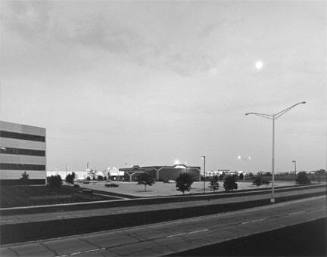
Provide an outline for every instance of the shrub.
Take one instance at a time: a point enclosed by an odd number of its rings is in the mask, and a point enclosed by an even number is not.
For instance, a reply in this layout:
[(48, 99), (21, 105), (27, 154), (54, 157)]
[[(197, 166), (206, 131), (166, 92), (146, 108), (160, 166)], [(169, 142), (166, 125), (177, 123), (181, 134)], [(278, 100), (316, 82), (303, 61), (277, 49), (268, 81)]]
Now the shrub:
[(268, 179), (264, 178), (263, 176), (259, 174), (260, 175), (256, 175), (253, 179), (253, 184), (257, 186), (262, 186), (260, 185), (264, 184), (268, 185), (270, 183)]
[(210, 186), (208, 187), (212, 188), (210, 189), (214, 191), (218, 190), (219, 186), (218, 180), (219, 180), (218, 176), (213, 176), (210, 181)]
[(97, 178), (97, 180), (102, 181), (104, 180), (104, 177), (100, 175), (98, 175)]
[(238, 188), (238, 186), (236, 182), (236, 177), (231, 175), (229, 175), (224, 178), (224, 184), (223, 184), (225, 191), (227, 191), (228, 192)]
[(29, 175), (26, 171), (23, 173), (22, 174), (21, 180), (22, 184), (28, 184), (29, 179)]
[(185, 191), (190, 191), (191, 185), (193, 184), (194, 180), (194, 178), (188, 173), (181, 173), (178, 178), (177, 176), (176, 182), (176, 186), (177, 190), (182, 192), (184, 196)]
[(47, 183), (50, 188), (60, 188), (62, 185), (62, 180), (60, 176), (61, 175), (57, 175), (53, 176), (47, 177)]
[(297, 175), (296, 179), (296, 183), (300, 185), (306, 185), (311, 183), (311, 182), (306, 172), (302, 171), (303, 172), (299, 172)]
[(70, 184), (74, 184), (75, 175), (74, 171), (73, 173), (67, 175), (65, 179), (66, 182)]
[(150, 174), (146, 173), (142, 173), (137, 176), (137, 180), (138, 184), (140, 184), (144, 185), (144, 191), (146, 191), (146, 187), (147, 185), (152, 186), (155, 182), (153, 178)]

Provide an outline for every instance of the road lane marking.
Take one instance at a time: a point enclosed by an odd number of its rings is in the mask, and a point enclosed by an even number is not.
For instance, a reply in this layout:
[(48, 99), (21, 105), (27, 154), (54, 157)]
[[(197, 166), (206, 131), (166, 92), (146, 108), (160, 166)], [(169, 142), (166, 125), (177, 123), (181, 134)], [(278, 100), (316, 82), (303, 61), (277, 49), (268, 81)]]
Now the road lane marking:
[(289, 216), (296, 215), (305, 213), (307, 211), (295, 211), (297, 212), (292, 212), (287, 215)]
[(264, 220), (267, 218), (262, 218), (260, 219), (250, 220), (242, 222), (241, 225), (244, 225), (245, 224), (259, 222)]
[(183, 232), (175, 234), (174, 234), (167, 236), (167, 238), (176, 237), (176, 236), (189, 235), (197, 233), (206, 232), (210, 229), (205, 228), (205, 229), (191, 231), (189, 232)]
[(73, 252), (69, 254), (59, 255), (54, 256), (56, 257), (66, 257), (78, 255), (86, 253), (89, 253), (99, 251), (106, 250), (106, 248), (95, 248), (97, 249), (93, 249), (82, 251)]
[(167, 236), (167, 238), (169, 238), (179, 236), (187, 234), (185, 233), (177, 233), (179, 234), (175, 234)]
[(201, 229), (203, 230), (198, 230), (189, 232), (188, 234), (193, 234), (197, 233), (206, 232), (209, 230), (207, 229)]

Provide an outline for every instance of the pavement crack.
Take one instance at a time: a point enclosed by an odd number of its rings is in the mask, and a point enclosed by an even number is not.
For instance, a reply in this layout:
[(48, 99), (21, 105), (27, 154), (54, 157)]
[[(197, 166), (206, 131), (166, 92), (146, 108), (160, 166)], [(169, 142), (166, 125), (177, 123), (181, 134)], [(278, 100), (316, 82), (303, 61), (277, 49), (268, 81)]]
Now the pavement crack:
[(11, 251), (17, 256), (19, 256), (18, 252), (11, 248), (6, 248)]
[(101, 248), (101, 246), (96, 244), (92, 242), (91, 242), (85, 238), (79, 238), (79, 240), (91, 245), (97, 248), (97, 249), (100, 248)]
[(54, 254), (56, 256), (59, 254), (55, 251), (57, 250), (52, 249), (47, 245), (41, 242), (40, 241), (40, 245), (44, 247)]

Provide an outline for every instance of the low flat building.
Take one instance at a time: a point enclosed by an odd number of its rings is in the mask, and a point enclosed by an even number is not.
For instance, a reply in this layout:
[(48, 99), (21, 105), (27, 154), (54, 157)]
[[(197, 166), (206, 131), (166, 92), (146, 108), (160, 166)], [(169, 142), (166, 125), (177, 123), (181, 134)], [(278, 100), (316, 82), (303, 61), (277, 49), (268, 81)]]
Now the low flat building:
[(46, 129), (39, 127), (8, 122), (0, 121), (0, 184), (5, 185), (10, 185), (21, 184), (21, 179), (24, 172), (28, 175), (28, 184), (46, 184)]
[(162, 181), (167, 182), (170, 180), (176, 180), (178, 176), (182, 173), (190, 173), (193, 177), (195, 181), (199, 181), (200, 179), (200, 167), (190, 166), (182, 164), (176, 164), (178, 165), (168, 166), (149, 166), (141, 167), (136, 165), (130, 168), (122, 168), (118, 169), (125, 172), (125, 181), (136, 181), (139, 174), (146, 173), (150, 174), (156, 181)]

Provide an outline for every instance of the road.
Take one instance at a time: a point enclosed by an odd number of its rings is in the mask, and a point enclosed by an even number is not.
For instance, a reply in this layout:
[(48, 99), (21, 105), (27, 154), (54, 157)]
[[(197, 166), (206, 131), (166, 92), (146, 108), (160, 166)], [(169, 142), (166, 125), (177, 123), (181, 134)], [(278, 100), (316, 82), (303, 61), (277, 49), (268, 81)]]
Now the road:
[[(0, 218), (0, 225), (17, 224), (23, 223), (51, 221), (61, 219), (72, 219), (95, 216), (114, 215), (119, 215), (129, 213), (146, 212), (156, 210), (164, 210), (178, 208), (185, 208), (199, 206), (203, 206), (219, 204), (234, 203), (249, 201), (255, 201), (265, 199), (270, 199), (271, 195), (270, 191), (265, 192), (267, 193), (256, 195), (249, 195), (245, 193), (241, 196), (206, 200), (196, 200), (196, 197), (193, 201), (162, 203), (146, 205), (124, 206), (94, 209), (91, 208), (87, 210), (60, 211), (50, 212), (45, 214), (44, 212), (29, 214), (5, 215)], [(316, 188), (311, 188), (303, 190), (285, 191), (275, 191), (275, 197), (282, 197), (321, 192), (326, 192), (326, 187), (318, 187)]]
[(192, 249), (258, 233), (265, 232), (326, 217), (326, 195), (304, 199), (237, 211), (198, 217), (154, 224), (108, 231), (87, 234), (34, 242), (15, 244), (2, 246), (0, 256), (75, 256), (79, 257), (86, 256), (160, 256)]

